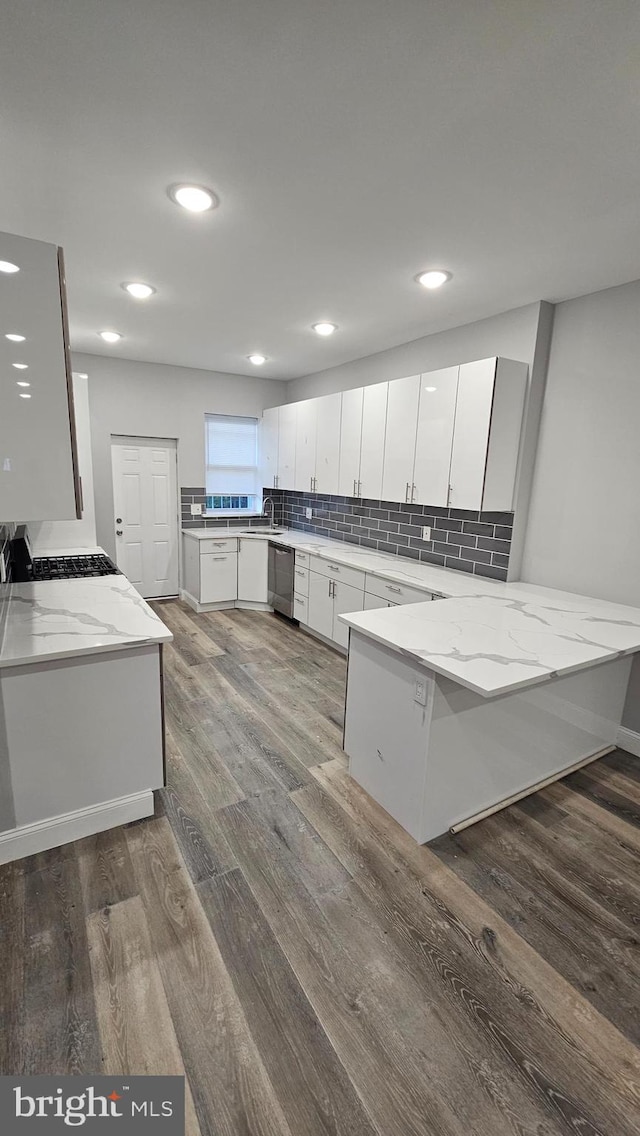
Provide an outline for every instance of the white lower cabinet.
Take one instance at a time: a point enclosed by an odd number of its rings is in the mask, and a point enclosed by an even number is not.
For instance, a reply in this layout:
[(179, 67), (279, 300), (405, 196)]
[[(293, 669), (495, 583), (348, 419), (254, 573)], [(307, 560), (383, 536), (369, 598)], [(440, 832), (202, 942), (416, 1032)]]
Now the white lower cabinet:
[(365, 591), (364, 598), (364, 605), (363, 610), (373, 610), (397, 606), (397, 604)]
[(348, 628), (339, 621), (338, 615), (363, 610), (364, 600), (364, 592), (363, 587), (354, 586), (332, 576), (309, 571), (309, 589), (307, 611), (307, 626), (346, 649), (348, 645)]
[(200, 556), (200, 590), (199, 601), (203, 604), (237, 600), (238, 596), (238, 553), (207, 553)]
[(363, 610), (364, 598), (364, 593), (362, 589), (351, 586), (341, 581), (336, 581), (334, 585), (334, 616), (332, 640), (346, 649), (349, 642), (349, 628), (338, 619), (339, 615)]
[(237, 577), (237, 599), (241, 601), (266, 604), (268, 600), (268, 542), (264, 540), (246, 539), (240, 538), (238, 544)]

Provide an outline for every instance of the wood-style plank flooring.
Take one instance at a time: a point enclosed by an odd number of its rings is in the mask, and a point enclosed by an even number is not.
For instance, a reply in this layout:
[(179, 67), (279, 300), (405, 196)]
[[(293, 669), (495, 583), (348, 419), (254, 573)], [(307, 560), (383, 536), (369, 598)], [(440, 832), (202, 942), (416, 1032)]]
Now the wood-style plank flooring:
[(273, 615), (240, 611), (196, 615), (177, 600), (156, 605), (175, 635), (165, 654), (169, 786), (158, 795), (156, 816), (0, 869), (1, 998), (0, 1073), (184, 1073), (187, 1078), (187, 1131), (194, 1136), (480, 1136), (632, 1135), (640, 1126), (639, 984), (640, 856), (640, 762), (621, 751), (460, 834), (420, 848), (348, 778), (341, 742), (346, 664), (341, 657)]

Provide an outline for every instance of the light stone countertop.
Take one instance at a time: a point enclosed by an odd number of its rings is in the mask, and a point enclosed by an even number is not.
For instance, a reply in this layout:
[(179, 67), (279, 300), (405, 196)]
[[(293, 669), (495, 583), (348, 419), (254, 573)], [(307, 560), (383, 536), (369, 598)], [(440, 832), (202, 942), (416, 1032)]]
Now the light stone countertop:
[[(106, 576), (12, 584), (7, 604), (7, 615), (3, 640), (0, 650), (0, 668), (93, 654), (172, 640), (171, 633), (123, 575)], [(65, 549), (60, 555), (101, 551), (94, 549)]]
[[(525, 582), (505, 583), (413, 561), (408, 558), (378, 552), (297, 530), (287, 530), (271, 538), (280, 543), (393, 581), (443, 596), (444, 600), (339, 615), (340, 620), (358, 632), (487, 697), (503, 694), (640, 650), (640, 608), (633, 608)], [(239, 536), (267, 540), (270, 535), (237, 530), (187, 529), (183, 533), (198, 540)]]

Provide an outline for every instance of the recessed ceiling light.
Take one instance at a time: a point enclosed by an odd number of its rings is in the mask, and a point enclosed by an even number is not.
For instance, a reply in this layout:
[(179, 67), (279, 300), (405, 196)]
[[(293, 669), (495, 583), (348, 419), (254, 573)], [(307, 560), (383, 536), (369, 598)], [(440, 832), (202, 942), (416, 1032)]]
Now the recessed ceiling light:
[(137, 299), (146, 299), (156, 292), (155, 288), (147, 284), (140, 282), (125, 282), (120, 286), (133, 297)]
[(266, 361), (266, 356), (260, 353), (253, 353), (247, 356), (248, 360), (253, 364), (257, 366), (263, 365)]
[(31, 394), (23, 392), (20, 392), (20, 397), (24, 399), (29, 399), (31, 398)]
[(9, 274), (18, 272), (20, 270), (18, 266), (11, 262), (3, 260), (0, 260), (0, 272)]
[(28, 365), (24, 363), (21, 363), (15, 362), (11, 365), (15, 368), (20, 370), (27, 369), (28, 369)]
[(102, 339), (106, 342), (111, 344), (115, 343), (121, 339), (123, 335), (114, 331), (106, 330), (98, 333)]
[(337, 325), (329, 322), (322, 321), (312, 325), (312, 329), (319, 335), (324, 336), (331, 336), (337, 329)]
[(219, 203), (217, 196), (208, 188), (196, 185), (180, 183), (169, 187), (168, 193), (171, 200), (191, 212), (199, 213), (215, 209)]
[(27, 381), (17, 381), (16, 385), (22, 388), (26, 388), (30, 387), (30, 383)]
[(436, 269), (423, 272), (416, 277), (418, 283), (430, 290), (438, 289), (452, 278), (452, 274), (445, 270), (434, 270)]
[(4, 337), (13, 342), (24, 342), (26, 337), (20, 334), (16, 333), (7, 333)]

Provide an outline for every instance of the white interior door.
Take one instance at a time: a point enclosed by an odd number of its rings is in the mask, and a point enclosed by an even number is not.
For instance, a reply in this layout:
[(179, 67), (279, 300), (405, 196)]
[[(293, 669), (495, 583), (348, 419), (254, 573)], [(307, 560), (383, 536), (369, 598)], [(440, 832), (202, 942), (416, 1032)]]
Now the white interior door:
[(178, 594), (178, 551), (176, 441), (147, 438), (112, 438), (112, 464), (114, 503), (114, 521), (117, 565), (144, 598)]

